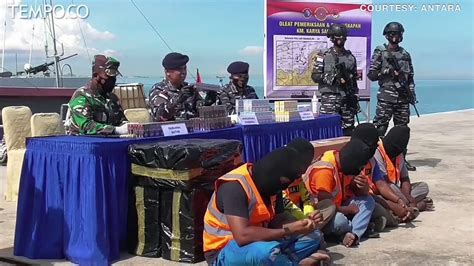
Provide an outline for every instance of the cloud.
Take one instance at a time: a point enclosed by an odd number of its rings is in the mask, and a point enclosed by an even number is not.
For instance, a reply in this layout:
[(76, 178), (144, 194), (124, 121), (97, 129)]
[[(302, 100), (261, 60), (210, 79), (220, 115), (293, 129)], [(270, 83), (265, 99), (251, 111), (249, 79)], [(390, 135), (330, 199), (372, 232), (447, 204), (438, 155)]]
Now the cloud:
[(106, 49), (108, 50), (104, 50), (103, 53), (104, 55), (112, 57), (119, 57), (123, 55), (118, 51), (111, 49)]
[[(33, 57), (44, 56), (45, 52), (45, 44), (48, 43), (48, 55), (53, 55), (53, 43), (51, 31), (47, 27), (42, 19), (22, 19), (21, 16), (12, 16), (12, 8), (7, 7), (4, 1), (0, 5), (0, 14), (6, 14), (6, 28), (5, 49), (7, 53), (29, 54), (31, 48)], [(63, 47), (65, 56), (76, 53), (83, 57), (87, 57), (87, 53), (93, 54), (100, 52), (93, 44), (100, 42), (113, 40), (116, 36), (108, 31), (102, 31), (96, 28), (85, 20), (63, 18), (55, 20), (55, 29), (57, 41), (57, 47), (58, 53), (61, 53)], [(14, 5), (19, 5), (25, 1), (16, 0)], [(85, 49), (84, 38), (89, 47)], [(81, 27), (84, 37), (83, 39), (81, 32)], [(14, 4), (9, 1), (8, 5)]]
[(263, 54), (263, 50), (264, 50), (262, 46), (247, 46), (240, 50), (239, 49), (239, 54), (245, 56), (260, 56)]

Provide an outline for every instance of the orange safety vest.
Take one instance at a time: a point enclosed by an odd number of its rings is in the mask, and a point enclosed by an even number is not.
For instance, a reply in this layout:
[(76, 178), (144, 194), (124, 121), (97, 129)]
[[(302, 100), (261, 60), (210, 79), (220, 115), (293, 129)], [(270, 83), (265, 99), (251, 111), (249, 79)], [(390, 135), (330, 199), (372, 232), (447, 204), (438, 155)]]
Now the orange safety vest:
[(302, 197), (300, 189), (300, 186), (302, 182), (302, 180), (303, 179), (299, 178), (289, 185), (289, 186), (284, 192), (283, 190), (284, 195), (286, 195), (295, 205), (300, 206), (300, 205), (302, 202)]
[[(314, 169), (328, 169), (332, 171), (335, 183), (335, 187), (331, 193), (333, 197), (333, 201), (337, 207), (341, 206), (342, 202), (350, 197), (354, 194), (349, 190), (345, 188), (350, 185), (351, 179), (345, 177), (337, 163), (336, 158), (337, 151), (331, 150), (325, 152), (322, 156), (319, 161), (311, 165), (303, 176), (303, 180), (308, 191), (313, 194), (317, 195), (318, 191), (312, 191), (310, 184), (313, 182), (317, 182), (317, 180), (313, 180), (310, 175)], [(344, 189), (342, 188), (341, 184), (341, 180), (344, 180)]]
[(213, 251), (218, 251), (226, 246), (229, 241), (233, 239), (232, 231), (231, 230), (224, 214), (218, 210), (216, 194), (221, 184), (228, 181), (238, 181), (246, 192), (248, 203), (249, 223), (253, 226), (264, 226), (274, 218), (274, 210), (273, 206), (267, 207), (260, 195), (255, 185), (249, 172), (249, 170), (253, 164), (247, 163), (235, 169), (215, 181), (215, 190), (209, 203), (204, 218), (204, 225), (203, 240), (204, 252)]
[(398, 155), (395, 161), (395, 166), (392, 161), (387, 154), (383, 146), (383, 143), (381, 142), (380, 141), (377, 149), (384, 161), (387, 174), (389, 181), (390, 182), (394, 184), (398, 184), (400, 179), (402, 154)]
[(376, 162), (374, 158), (371, 158), (366, 165), (362, 171), (361, 175), (367, 178), (369, 187), (369, 193), (373, 195), (375, 194), (379, 194), (379, 193), (375, 184), (372, 179), (373, 175), (374, 169)]

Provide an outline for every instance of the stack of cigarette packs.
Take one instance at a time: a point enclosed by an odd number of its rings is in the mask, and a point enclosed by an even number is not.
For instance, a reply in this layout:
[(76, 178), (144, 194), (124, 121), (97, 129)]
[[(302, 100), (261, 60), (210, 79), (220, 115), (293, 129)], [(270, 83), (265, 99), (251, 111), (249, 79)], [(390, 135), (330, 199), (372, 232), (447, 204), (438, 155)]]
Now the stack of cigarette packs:
[(275, 122), (275, 116), (271, 109), (269, 100), (261, 99), (246, 99), (242, 100), (236, 100), (236, 109), (241, 118), (255, 115), (257, 119), (259, 124), (266, 124)]
[(193, 125), (194, 131), (207, 131), (216, 129), (220, 129), (227, 128), (232, 126), (231, 118), (227, 116), (227, 111), (225, 106), (205, 106), (198, 109), (199, 113), (199, 117), (191, 119)]
[(275, 101), (275, 114), (276, 122), (284, 122), (299, 121), (301, 120), (300, 115), (298, 109), (298, 102), (296, 101)]

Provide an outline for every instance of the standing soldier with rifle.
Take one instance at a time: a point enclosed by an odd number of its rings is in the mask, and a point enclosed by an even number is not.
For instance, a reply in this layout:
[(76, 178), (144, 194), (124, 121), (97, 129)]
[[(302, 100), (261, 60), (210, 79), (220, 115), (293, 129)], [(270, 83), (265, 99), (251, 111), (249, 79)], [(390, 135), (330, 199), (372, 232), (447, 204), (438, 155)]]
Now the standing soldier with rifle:
[[(384, 27), (383, 34), (388, 41), (388, 44), (377, 46), (373, 53), (371, 63), (367, 77), (372, 81), (378, 81), (380, 87), (377, 96), (377, 100), (376, 114), (373, 122), (382, 138), (386, 134), (392, 115), (395, 126), (408, 126), (410, 113), (409, 104), (412, 104), (417, 112), (415, 104), (417, 103), (415, 91), (414, 74), (412, 62), (410, 54), (403, 48), (399, 44), (403, 39), (404, 28), (399, 22), (390, 22)], [(407, 163), (408, 170), (416, 170), (416, 168)]]
[(343, 128), (344, 135), (350, 136), (354, 127), (354, 116), (356, 116), (358, 111), (358, 106), (357, 67), (356, 60), (351, 51), (344, 48), (344, 45), (347, 38), (347, 30), (344, 25), (336, 24), (332, 24), (328, 31), (327, 36), (333, 42), (334, 46), (317, 57), (315, 65), (311, 75), (314, 82), (318, 83), (320, 94), (321, 92), (321, 101), (320, 114), (338, 114), (342, 116)]

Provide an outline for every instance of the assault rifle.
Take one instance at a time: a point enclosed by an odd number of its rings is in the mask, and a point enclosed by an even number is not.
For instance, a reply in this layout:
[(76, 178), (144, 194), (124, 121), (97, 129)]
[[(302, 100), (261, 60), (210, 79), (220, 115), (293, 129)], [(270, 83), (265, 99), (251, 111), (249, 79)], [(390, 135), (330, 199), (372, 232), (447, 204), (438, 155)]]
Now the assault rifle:
[(403, 95), (408, 97), (409, 103), (413, 106), (418, 117), (420, 117), (419, 113), (416, 106), (417, 101), (416, 100), (410, 88), (407, 80), (398, 62), (394, 56), (387, 57), (387, 61), (393, 68), (398, 74), (397, 76), (393, 75), (396, 80), (395, 84), (394, 82), (395, 87), (400, 95)]
[[(352, 112), (354, 112), (358, 123), (360, 122), (357, 114), (361, 111), (358, 98), (353, 87), (352, 81), (353, 79), (352, 74), (347, 70), (344, 62), (340, 63), (336, 63), (333, 70), (335, 82), (336, 85), (343, 88), (343, 90), (346, 95), (344, 103)], [(341, 77), (345, 81), (343, 84), (341, 81)]]

